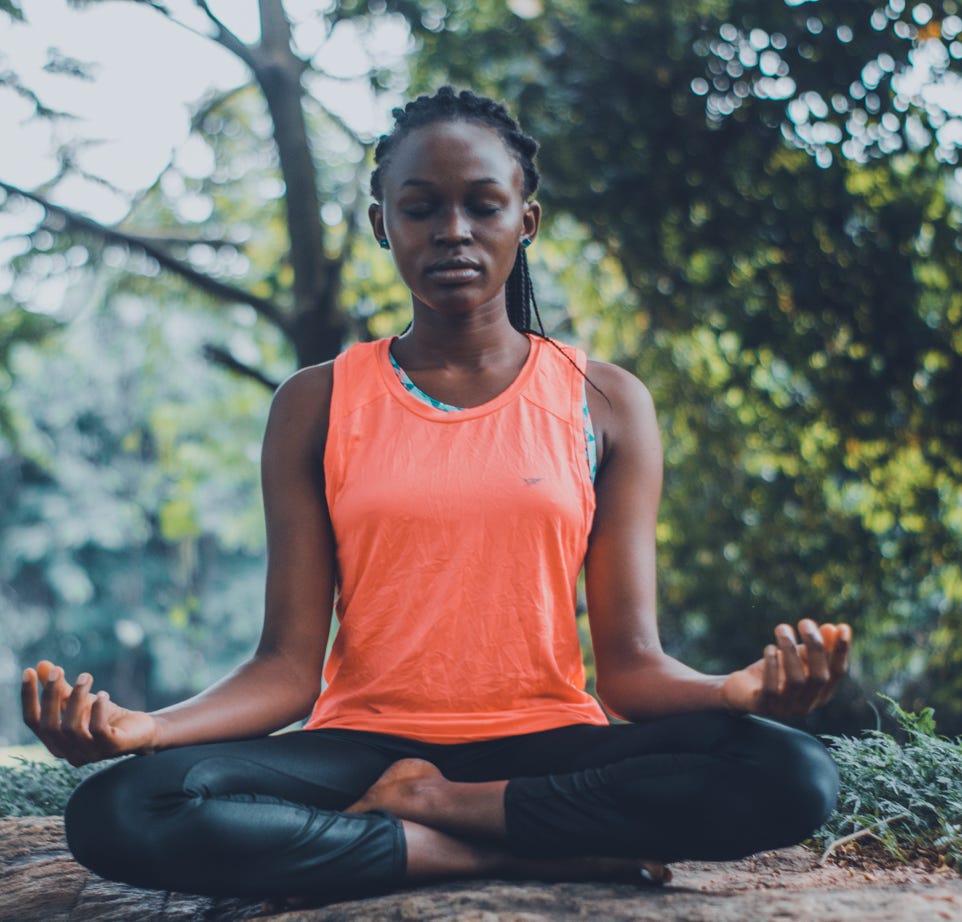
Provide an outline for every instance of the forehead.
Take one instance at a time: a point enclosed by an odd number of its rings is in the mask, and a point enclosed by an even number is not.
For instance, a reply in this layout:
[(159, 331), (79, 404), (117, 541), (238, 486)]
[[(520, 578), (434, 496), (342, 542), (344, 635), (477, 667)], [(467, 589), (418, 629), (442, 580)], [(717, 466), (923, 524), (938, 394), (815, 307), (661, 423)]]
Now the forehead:
[(523, 173), (519, 161), (495, 129), (471, 121), (444, 121), (429, 124), (415, 129), (401, 139), (394, 151), (385, 175), (385, 187), (398, 190), (412, 180), (425, 181), (439, 185), (476, 182), (481, 179), (493, 179), (499, 184), (522, 190)]

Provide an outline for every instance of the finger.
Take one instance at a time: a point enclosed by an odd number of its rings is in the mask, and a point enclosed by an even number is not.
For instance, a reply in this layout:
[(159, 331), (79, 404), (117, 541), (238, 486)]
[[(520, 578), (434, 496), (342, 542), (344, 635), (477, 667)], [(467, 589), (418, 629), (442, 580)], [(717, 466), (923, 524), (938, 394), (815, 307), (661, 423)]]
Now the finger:
[(848, 624), (843, 623), (837, 626), (836, 640), (829, 659), (829, 678), (819, 697), (817, 704), (822, 705), (830, 699), (838, 683), (847, 671), (852, 639), (852, 629)]
[(798, 705), (800, 710), (808, 714), (822, 699), (823, 694), (831, 679), (828, 652), (825, 648), (825, 636), (817, 624), (810, 618), (804, 618), (798, 625), (798, 630), (804, 644), (805, 665), (808, 672)]
[(771, 644), (766, 646), (763, 655), (764, 662), (762, 688), (760, 699), (761, 712), (771, 714), (776, 711), (780, 686), (780, 676), (779, 649)]
[(832, 652), (830, 671), (834, 678), (842, 678), (848, 667), (848, 660), (852, 642), (852, 629), (847, 623), (843, 623), (838, 626), (838, 632), (835, 646)]
[(62, 672), (57, 666), (47, 670), (41, 670), (42, 662), (38, 667), (38, 676), (42, 678), (45, 672), (47, 679), (40, 694), (39, 705), (39, 723), (35, 732), (51, 752), (58, 757), (67, 757), (66, 751), (61, 733), (61, 718), (65, 690), (69, 691), (69, 686), (63, 681)]
[(50, 677), (57, 667), (51, 662), (47, 660), (42, 660), (38, 662), (36, 672), (41, 682), (45, 685), (50, 681)]
[(99, 691), (95, 697), (91, 708), (89, 728), (98, 752), (101, 757), (112, 753), (114, 749), (113, 731), (110, 722), (110, 714), (113, 707), (108, 691)]
[(90, 740), (91, 736), (89, 729), (89, 713), (93, 700), (90, 691), (92, 684), (92, 676), (88, 673), (82, 673), (78, 678), (67, 701), (62, 718), (62, 729), (65, 735), (72, 738), (74, 742), (81, 744)]
[(806, 670), (801, 657), (794, 630), (788, 624), (779, 624), (775, 630), (776, 642), (781, 655), (780, 659), (784, 677), (784, 684), (783, 693), (791, 700), (796, 699), (801, 692), (806, 682)]
[(71, 690), (70, 686), (65, 682), (62, 669), (55, 667), (49, 672), (40, 697), (41, 713), (41, 726), (46, 730), (59, 732), (61, 725), (61, 717), (65, 701)]
[(831, 655), (837, 639), (839, 628), (836, 624), (826, 623), (821, 625), (819, 629), (822, 636), (826, 652)]
[(21, 697), (23, 718), (24, 722), (35, 734), (40, 726), (40, 706), (38, 694), (38, 677), (36, 671), (30, 667), (24, 670), (21, 688)]

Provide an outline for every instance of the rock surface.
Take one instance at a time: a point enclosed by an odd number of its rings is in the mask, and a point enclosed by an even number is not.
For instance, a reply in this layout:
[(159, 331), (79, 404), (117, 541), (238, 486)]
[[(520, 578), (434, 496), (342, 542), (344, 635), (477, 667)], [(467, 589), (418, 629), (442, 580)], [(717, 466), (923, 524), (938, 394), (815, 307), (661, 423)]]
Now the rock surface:
[(73, 862), (66, 848), (61, 821), (56, 818), (0, 819), (0, 922), (103, 922), (107, 920), (149, 922), (219, 922), (223, 920), (270, 919), (274, 922), (535, 922), (572, 922), (578, 920), (653, 922), (787, 922), (791, 920), (830, 922), (933, 922), (962, 919), (962, 878), (956, 872), (930, 872), (917, 868), (858, 870), (835, 865), (819, 866), (815, 855), (801, 848), (778, 850), (727, 864), (684, 862), (673, 866), (674, 880), (666, 888), (646, 889), (623, 884), (466, 881), (435, 885), (384, 896), (285, 912), (252, 902), (201, 898), (180, 894), (139, 890), (100, 879)]

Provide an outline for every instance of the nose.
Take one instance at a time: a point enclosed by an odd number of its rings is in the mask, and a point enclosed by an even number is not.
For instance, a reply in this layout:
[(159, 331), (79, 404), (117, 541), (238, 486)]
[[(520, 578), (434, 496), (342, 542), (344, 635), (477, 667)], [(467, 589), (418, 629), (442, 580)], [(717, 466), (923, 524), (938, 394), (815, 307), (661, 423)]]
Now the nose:
[(471, 237), (471, 228), (467, 216), (462, 209), (453, 206), (442, 213), (434, 232), (434, 243), (444, 245), (459, 244), (469, 241)]

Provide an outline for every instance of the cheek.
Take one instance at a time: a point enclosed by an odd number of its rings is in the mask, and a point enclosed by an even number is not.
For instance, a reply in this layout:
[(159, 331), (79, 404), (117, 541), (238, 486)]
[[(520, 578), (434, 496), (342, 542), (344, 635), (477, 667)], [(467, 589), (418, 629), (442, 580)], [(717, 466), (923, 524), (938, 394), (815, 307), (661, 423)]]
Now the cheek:
[(497, 221), (478, 229), (476, 236), (487, 241), (491, 246), (506, 250), (514, 251), (519, 244), (520, 239), (523, 234), (523, 224), (520, 213), (512, 213)]

